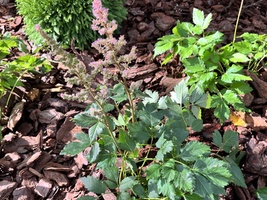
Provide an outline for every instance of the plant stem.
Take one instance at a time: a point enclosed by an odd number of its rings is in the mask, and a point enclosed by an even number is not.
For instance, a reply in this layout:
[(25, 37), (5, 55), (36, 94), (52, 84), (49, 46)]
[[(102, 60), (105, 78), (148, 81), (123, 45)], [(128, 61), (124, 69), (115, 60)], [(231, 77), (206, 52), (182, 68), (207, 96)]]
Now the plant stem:
[(232, 43), (234, 43), (236, 39), (236, 37), (238, 26), (239, 21), (242, 9), (243, 9), (243, 6), (244, 0), (241, 0), (241, 2), (238, 14), (235, 27), (233, 40)]

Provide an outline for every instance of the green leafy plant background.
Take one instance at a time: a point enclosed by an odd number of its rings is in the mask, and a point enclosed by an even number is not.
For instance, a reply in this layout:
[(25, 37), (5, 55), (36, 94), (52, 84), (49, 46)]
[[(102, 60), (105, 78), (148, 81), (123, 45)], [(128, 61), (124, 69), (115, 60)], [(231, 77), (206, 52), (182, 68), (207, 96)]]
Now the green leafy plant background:
[[(81, 49), (88, 48), (92, 42), (96, 40), (99, 35), (91, 29), (91, 25), (93, 17), (92, 10), (92, 0), (82, 0), (78, 1), (68, 0), (16, 0), (16, 4), (19, 12), (23, 17), (24, 21), (26, 25), (25, 31), (29, 38), (37, 44), (42, 44), (44, 41), (42, 37), (35, 29), (35, 25), (38, 24), (42, 27), (42, 29), (52, 36), (57, 41), (70, 47), (70, 45), (73, 39), (75, 39), (75, 45)], [(109, 9), (109, 20), (116, 20), (118, 24), (121, 24), (122, 20), (126, 18), (127, 12), (123, 5), (124, 1), (122, 0), (103, 0), (103, 5)]]

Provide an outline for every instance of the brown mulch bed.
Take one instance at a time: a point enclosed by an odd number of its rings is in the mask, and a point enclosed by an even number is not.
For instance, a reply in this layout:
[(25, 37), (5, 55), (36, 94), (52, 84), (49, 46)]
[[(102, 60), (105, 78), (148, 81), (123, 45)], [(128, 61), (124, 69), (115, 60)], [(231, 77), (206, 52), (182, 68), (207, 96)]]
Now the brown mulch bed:
[[(74, 200), (83, 195), (89, 193), (84, 188), (79, 178), (93, 172), (93, 166), (89, 166), (84, 156), (80, 154), (74, 158), (59, 155), (65, 144), (74, 140), (75, 133), (80, 132), (81, 128), (77, 126), (71, 121), (72, 117), (84, 109), (87, 106), (76, 102), (69, 102), (62, 99), (60, 95), (64, 92), (76, 93), (77, 88), (66, 85), (63, 77), (67, 70), (61, 65), (57, 65), (50, 73), (43, 77), (29, 78), (25, 84), (25, 88), (17, 88), (16, 92), (17, 96), (12, 96), (12, 100), (5, 110), (6, 118), (1, 119), (1, 124), (4, 128), (0, 149), (0, 199), (18, 200), (27, 199), (31, 200), (36, 199)], [(134, 45), (138, 48), (137, 68), (133, 68), (128, 78), (128, 82), (143, 80), (142, 88), (156, 90), (163, 94), (168, 94), (183, 75), (179, 61), (174, 61), (165, 66), (160, 65), (161, 57), (153, 59), (153, 47), (158, 38), (169, 33), (177, 20), (184, 21), (191, 21), (192, 11), (194, 7), (213, 14), (210, 30), (218, 30), (224, 33), (228, 42), (232, 40), (235, 23), (239, 7), (240, 1), (226, 0), (126, 0), (126, 5), (128, 9), (128, 18), (124, 21), (122, 31), (128, 42), (128, 48)], [(215, 130), (236, 130), (239, 134), (241, 150), (246, 151), (247, 155), (242, 162), (242, 166), (248, 187), (248, 189), (237, 187), (232, 185), (227, 188), (228, 195), (223, 199), (255, 199), (253, 192), (258, 188), (266, 186), (267, 166), (267, 158), (265, 153), (267, 149), (267, 125), (266, 121), (267, 113), (267, 83), (266, 72), (262, 71), (259, 77), (252, 77), (254, 90), (249, 99), (251, 100), (249, 107), (253, 112), (245, 118), (248, 127), (236, 127), (231, 122), (222, 125), (210, 120), (205, 121), (205, 129), (200, 133), (192, 135), (192, 139), (198, 139), (203, 141), (210, 142), (210, 134)], [(263, 0), (250, 0), (245, 2), (238, 29), (238, 35), (244, 32), (267, 33), (267, 3)], [(2, 33), (8, 32), (25, 40), (30, 51), (34, 46), (27, 39), (23, 31), (23, 19), (17, 15), (15, 5), (12, 3), (6, 6), (0, 6), (0, 29)], [(0, 100), (0, 106), (4, 109), (7, 95)], [(86, 58), (87, 53), (81, 52), (80, 56)], [(114, 199), (114, 195), (104, 198), (108, 200)]]

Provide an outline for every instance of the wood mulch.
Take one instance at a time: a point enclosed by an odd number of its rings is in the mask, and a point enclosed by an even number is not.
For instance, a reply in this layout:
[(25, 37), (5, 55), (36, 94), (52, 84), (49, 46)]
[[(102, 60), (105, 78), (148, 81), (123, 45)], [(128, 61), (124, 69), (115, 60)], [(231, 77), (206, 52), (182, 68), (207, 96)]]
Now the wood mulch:
[[(63, 78), (67, 69), (59, 63), (44, 77), (28, 77), (23, 88), (18, 87), (15, 91), (16, 95), (12, 95), (10, 103), (6, 106), (8, 95), (0, 99), (0, 106), (5, 109), (6, 116), (0, 120), (3, 127), (3, 138), (0, 144), (0, 200), (34, 200), (39, 199), (72, 200), (89, 193), (84, 188), (79, 178), (94, 173), (95, 177), (100, 176), (81, 154), (73, 158), (59, 155), (65, 144), (75, 140), (74, 134), (83, 130), (72, 122), (71, 118), (84, 109), (87, 104), (65, 101), (60, 97), (63, 92), (75, 93), (80, 89), (66, 84)], [(166, 66), (161, 66), (159, 62), (163, 59), (162, 55), (153, 60), (153, 47), (158, 38), (169, 33), (178, 20), (183, 21), (191, 21), (192, 11), (194, 7), (201, 9), (207, 14), (212, 12), (213, 20), (209, 29), (222, 31), (226, 37), (224, 41), (228, 42), (232, 40), (235, 23), (239, 7), (241, 1), (227, 0), (125, 0), (129, 15), (123, 24), (122, 32), (128, 41), (127, 49), (134, 45), (138, 48), (138, 57), (135, 65), (130, 71), (128, 78), (129, 83), (133, 81), (142, 81), (142, 89), (156, 90), (162, 94), (168, 94), (179, 80), (184, 77), (181, 66), (178, 60), (174, 60)], [(266, 72), (264, 71), (257, 76), (250, 74), (253, 79), (252, 86), (254, 90), (248, 97), (247, 103), (252, 113), (244, 117), (248, 127), (234, 126), (231, 122), (221, 125), (212, 120), (208, 115), (201, 133), (192, 135), (190, 139), (196, 139), (210, 143), (213, 130), (234, 130), (239, 133), (240, 149), (247, 153), (242, 162), (242, 166), (248, 188), (246, 189), (231, 185), (226, 188), (228, 195), (221, 198), (232, 200), (246, 200), (255, 199), (254, 191), (258, 188), (265, 187), (267, 182), (267, 158), (266, 154), (267, 146), (267, 79)], [(267, 34), (267, 4), (265, 0), (246, 0), (238, 28), (238, 35), (244, 32)], [(16, 14), (14, 2), (4, 6), (0, 4), (0, 30), (3, 34), (8, 32), (24, 40), (30, 51), (34, 50), (34, 45), (28, 41), (23, 31), (24, 26), (22, 17)], [(87, 62), (88, 58), (87, 53), (94, 56), (92, 52), (81, 52), (79, 56)], [(115, 199), (114, 195), (102, 197), (107, 200)], [(44, 53), (39, 55), (49, 57), (49, 54)], [(14, 53), (13, 57), (19, 56)]]

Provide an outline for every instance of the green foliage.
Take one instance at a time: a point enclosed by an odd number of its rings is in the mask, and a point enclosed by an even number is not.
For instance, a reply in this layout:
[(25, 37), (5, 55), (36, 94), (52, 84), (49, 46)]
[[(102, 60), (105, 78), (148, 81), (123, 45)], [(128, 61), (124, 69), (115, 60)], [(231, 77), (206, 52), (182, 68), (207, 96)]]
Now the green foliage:
[(212, 97), (211, 104), (211, 108), (214, 108), (214, 114), (222, 122), (229, 118), (230, 110), (229, 106), (233, 106), (237, 110), (246, 110), (246, 109), (239, 96), (252, 91), (247, 83), (251, 78), (243, 74), (243, 69), (247, 69), (257, 71), (264, 65), (264, 59), (267, 55), (266, 50), (267, 36), (255, 34), (245, 33), (239, 37), (240, 41), (232, 43), (219, 47), (223, 39), (223, 34), (217, 31), (213, 33), (204, 32), (211, 20), (211, 13), (205, 18), (203, 11), (194, 8), (193, 13), (193, 20), (194, 24), (187, 22), (178, 22), (176, 26), (172, 29), (172, 34), (161, 37), (155, 46), (154, 53), (154, 57), (163, 53), (168, 52), (162, 64), (166, 64), (174, 57), (179, 55), (181, 61), (185, 68), (184, 71), (189, 78), (188, 84), (191, 86), (190, 90), (197, 88), (203, 91), (209, 91)]
[(267, 188), (266, 187), (264, 188), (260, 188), (256, 190), (256, 195), (258, 199), (259, 200), (265, 200), (267, 197)]
[[(91, 146), (91, 151), (85, 155), (90, 163), (97, 163), (97, 168), (101, 168), (104, 171), (105, 179), (99, 180), (91, 176), (83, 177), (82, 180), (88, 190), (99, 195), (104, 194), (107, 188), (114, 192), (117, 191), (117, 199), (150, 198), (159, 199), (163, 197), (171, 199), (217, 199), (219, 195), (225, 193), (224, 187), (232, 182), (243, 187), (246, 187), (241, 171), (237, 164), (234, 162), (237, 152), (235, 148), (238, 140), (237, 133), (232, 131), (226, 131), (222, 137), (219, 132), (214, 133), (214, 144), (227, 153), (234, 151), (232, 157), (220, 157), (218, 153), (216, 157), (211, 157), (210, 147), (200, 142), (195, 141), (187, 142), (186, 140), (189, 134), (188, 128), (198, 131), (203, 129), (200, 108), (208, 108), (211, 97), (197, 88), (190, 91), (186, 85), (187, 81), (183, 80), (174, 89), (170, 97), (166, 96), (160, 97), (157, 92), (147, 91), (139, 97), (141, 99), (135, 112), (136, 116), (136, 121), (132, 122), (129, 107), (122, 113), (120, 112), (117, 117), (111, 117), (104, 114), (92, 115), (92, 110), (99, 110), (95, 113), (102, 113), (101, 108), (92, 103), (87, 110), (75, 116), (74, 121), (79, 125), (83, 127), (89, 127), (88, 134), (82, 133), (77, 134), (76, 138), (80, 141), (68, 143), (60, 153), (64, 155), (75, 155), (84, 150), (87, 146)], [(121, 104), (121, 99), (128, 98), (124, 90), (120, 90), (119, 98), (117, 93), (113, 93), (106, 101), (110, 102), (114, 101), (114, 108)], [(147, 151), (146, 155), (141, 157), (138, 155), (139, 150), (146, 147)], [(117, 88), (121, 88), (122, 84), (118, 83), (111, 91), (116, 91)], [(95, 133), (96, 125), (101, 127)], [(120, 160), (120, 166), (115, 163)], [(149, 155), (154, 151), (155, 156)], [(146, 174), (145, 178), (142, 174)]]
[[(11, 89), (17, 86), (24, 86), (20, 79), (27, 73), (37, 73), (37, 69), (40, 72), (46, 72), (52, 68), (43, 58), (38, 58), (32, 55), (28, 54), (26, 46), (23, 41), (15, 37), (11, 37), (10, 35), (4, 35), (0, 40), (0, 97), (4, 95), (6, 91)], [(26, 54), (17, 58), (16, 60), (10, 61), (6, 58), (10, 55), (11, 48), (17, 48), (21, 51)]]
[[(82, 0), (78, 1), (66, 0), (16, 0), (16, 4), (19, 12), (23, 17), (24, 21), (26, 25), (25, 31), (29, 38), (37, 44), (43, 43), (44, 41), (40, 34), (35, 30), (35, 25), (39, 24), (45, 32), (46, 32), (59, 42), (66, 45), (70, 45), (73, 39), (75, 38), (76, 46), (82, 49), (89, 48), (90, 44), (98, 37), (97, 33), (91, 29), (91, 24), (93, 19), (92, 8), (92, 0)], [(109, 20), (116, 20), (120, 24), (124, 18), (125, 19), (127, 14), (127, 10), (123, 6), (124, 0), (103, 0), (103, 5), (107, 8), (109, 8)]]

